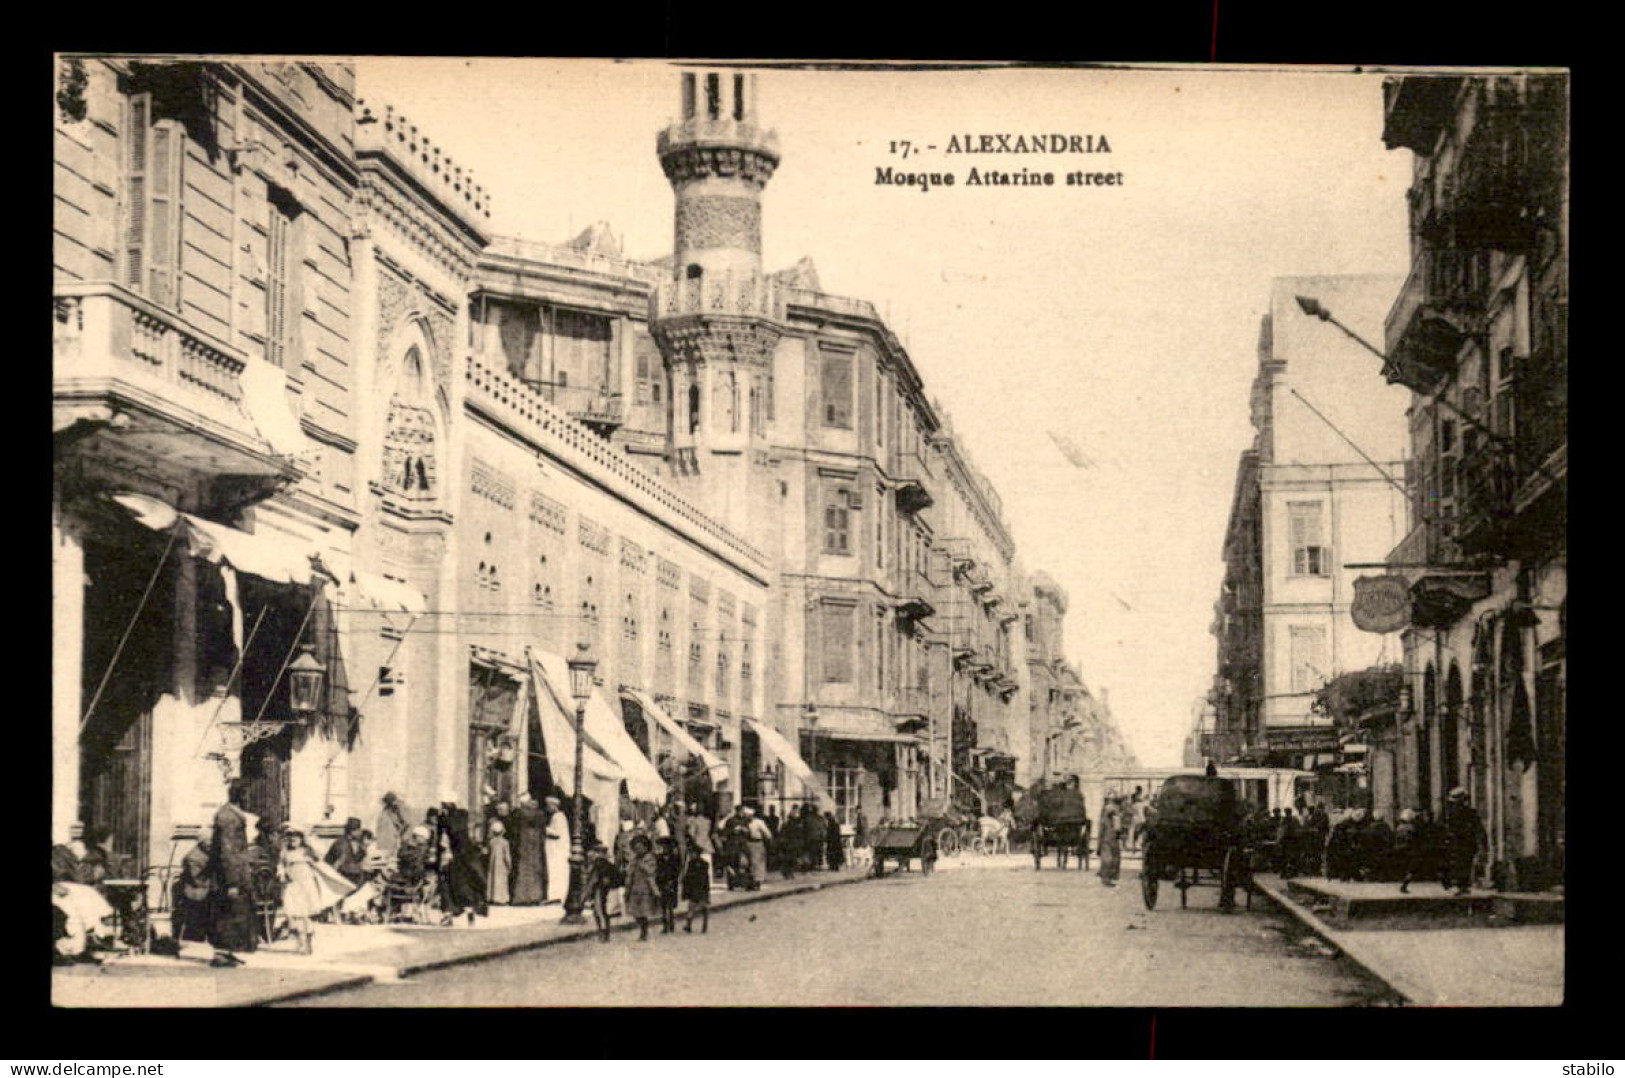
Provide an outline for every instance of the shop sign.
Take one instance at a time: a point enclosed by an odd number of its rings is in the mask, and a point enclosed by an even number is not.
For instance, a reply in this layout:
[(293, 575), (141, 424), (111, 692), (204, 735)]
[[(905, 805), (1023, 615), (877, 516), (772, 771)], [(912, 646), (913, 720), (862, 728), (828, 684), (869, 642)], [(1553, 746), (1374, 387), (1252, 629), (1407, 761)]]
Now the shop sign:
[(1409, 585), (1404, 577), (1396, 575), (1363, 576), (1354, 580), (1354, 594), (1351, 606), (1351, 615), (1356, 626), (1363, 631), (1374, 633), (1389, 633), (1398, 631), (1408, 626), (1411, 618), (1411, 601)]
[(1268, 751), (1290, 753), (1336, 753), (1339, 749), (1339, 732), (1334, 726), (1320, 727), (1298, 727), (1265, 730)]

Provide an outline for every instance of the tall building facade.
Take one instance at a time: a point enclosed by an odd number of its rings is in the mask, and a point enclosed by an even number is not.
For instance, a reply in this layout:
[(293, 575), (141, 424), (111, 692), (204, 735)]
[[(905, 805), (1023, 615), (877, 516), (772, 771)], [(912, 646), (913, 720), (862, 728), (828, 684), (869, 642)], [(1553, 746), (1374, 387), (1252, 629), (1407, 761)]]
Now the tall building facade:
[(1032, 758), (1026, 773), (1034, 780), (1053, 781), (1060, 776), (1132, 771), (1139, 764), (1113, 719), (1106, 698), (1089, 691), (1076, 665), (1066, 658), (1064, 624), (1069, 605), (1068, 593), (1048, 574), (1038, 570), (1029, 579), (1030, 599), (1024, 615), (1024, 635), (1030, 686), (1027, 694), (1030, 719), (1029, 750)]
[[(779, 159), (775, 137), (757, 124), (754, 77), (713, 71), (680, 75), (682, 118), (659, 134), (655, 153), (675, 191), (673, 256), (630, 261), (606, 224), (555, 245), (494, 235), (489, 194), (421, 128), (387, 104), (358, 101), (349, 64), (64, 59), (56, 129), (53, 837), (97, 825), (154, 880), (222, 801), (227, 778), (246, 780), (249, 811), (330, 837), (351, 814), (371, 821), (386, 790), (417, 808), (449, 799), (472, 807), (575, 789), (567, 659), (584, 643), (598, 661), (598, 685), (587, 705), (583, 784), (602, 834), (628, 806), (680, 790), (699, 803), (816, 801), (846, 821), (913, 816), (953, 795), (971, 805), (1037, 777), (1024, 576), (996, 494), (930, 398), (913, 359), (869, 302), (824, 293), (810, 259), (773, 274), (760, 266), (760, 197)], [(1055, 634), (1044, 660), (1081, 713), (1092, 707)], [(295, 697), (290, 670), (319, 670), (319, 699)]]
[(1403, 635), (1409, 697), (1399, 719), (1407, 752), (1398, 776), (1401, 803), (1436, 809), (1450, 789), (1461, 786), (1484, 817), (1490, 836), (1492, 873), (1499, 884), (1535, 886), (1562, 880), (1566, 737), (1567, 295), (1568, 254), (1568, 79), (1559, 73), (1478, 77), (1402, 77), (1385, 82), (1384, 143), (1413, 153), (1410, 205), (1412, 271), (1393, 303), (1385, 327), (1387, 380), (1412, 390), (1407, 414), (1415, 470), (1411, 531), (1391, 552), (1391, 571), (1409, 586), (1410, 626)]
[[(228, 63), (179, 65), (114, 58), (63, 61), (55, 131), (53, 582), (53, 839), (62, 842), (80, 822), (108, 829), (112, 851), (141, 865), (163, 864), (175, 827), (202, 823), (220, 800), (222, 771), (249, 778), (257, 804), (283, 798), (290, 785), (313, 785), (350, 719), (333, 619), (340, 570), (361, 520), (356, 502), (358, 426), (353, 269), (347, 245), (357, 211), (358, 171), (350, 149), (353, 75), (343, 64)], [(281, 675), (306, 646), (331, 672), (330, 693), (300, 723), (288, 722), (289, 684)]]
[(1213, 696), (1216, 713), (1209, 754), (1220, 762), (1247, 760), (1281, 766), (1330, 767), (1345, 763), (1331, 717), (1314, 710), (1315, 691), (1339, 673), (1362, 670), (1399, 653), (1398, 641), (1358, 632), (1350, 619), (1354, 579), (1380, 563), (1406, 529), (1405, 456), (1402, 392), (1373, 393), (1364, 385), (1366, 352), (1333, 327), (1303, 314), (1298, 296), (1322, 302), (1357, 332), (1372, 335), (1398, 282), (1393, 277), (1285, 277), (1274, 282), (1269, 312), (1262, 321), (1258, 372), (1250, 397), (1255, 443), (1241, 455), (1224, 546), (1226, 572), (1216, 613), (1219, 668)]

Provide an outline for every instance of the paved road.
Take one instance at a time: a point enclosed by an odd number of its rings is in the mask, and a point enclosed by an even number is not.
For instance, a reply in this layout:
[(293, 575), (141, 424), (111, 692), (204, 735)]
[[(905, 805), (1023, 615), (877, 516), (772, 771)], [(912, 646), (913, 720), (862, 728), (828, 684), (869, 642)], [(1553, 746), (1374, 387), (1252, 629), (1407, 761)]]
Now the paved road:
[(1271, 912), (1220, 914), (1214, 887), (1191, 892), (1191, 909), (1179, 910), (1176, 893), (1166, 895), (1156, 912), (1145, 911), (1138, 892), (1138, 862), (1127, 868), (1123, 886), (1108, 890), (1092, 873), (1033, 871), (1030, 860), (1015, 857), (972, 861), (926, 878), (914, 872), (750, 906), (714, 916), (709, 935), (654, 936), (642, 944), (630, 933), (613, 935), (610, 943), (573, 943), (308, 1000), (314, 1006), (1006, 1005), (1217, 1006), (1344, 1006), (1388, 1003), (1385, 990), (1346, 961), (1304, 945), (1293, 921)]

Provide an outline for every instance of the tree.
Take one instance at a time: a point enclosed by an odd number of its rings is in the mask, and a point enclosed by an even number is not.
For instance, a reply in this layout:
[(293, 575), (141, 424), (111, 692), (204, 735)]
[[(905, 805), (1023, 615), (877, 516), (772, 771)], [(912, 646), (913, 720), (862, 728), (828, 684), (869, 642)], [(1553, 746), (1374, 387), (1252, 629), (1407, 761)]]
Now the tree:
[(1377, 710), (1398, 708), (1404, 683), (1404, 667), (1399, 664), (1385, 664), (1337, 675), (1315, 692), (1312, 711), (1331, 718), (1339, 725), (1356, 726), (1363, 715)]

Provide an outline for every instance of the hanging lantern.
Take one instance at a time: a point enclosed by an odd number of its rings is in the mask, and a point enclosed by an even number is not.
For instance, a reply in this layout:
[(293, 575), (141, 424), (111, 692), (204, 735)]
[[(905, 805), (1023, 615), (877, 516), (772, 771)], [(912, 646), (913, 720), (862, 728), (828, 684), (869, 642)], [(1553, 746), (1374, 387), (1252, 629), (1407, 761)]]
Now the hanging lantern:
[(318, 709), (327, 667), (315, 658), (313, 646), (307, 644), (302, 646), (300, 655), (288, 666), (287, 673), (289, 684), (291, 710), (298, 716), (307, 717)]
[(591, 698), (597, 661), (591, 654), (590, 645), (580, 642), (577, 655), (568, 660), (571, 694), (578, 703), (583, 705)]

